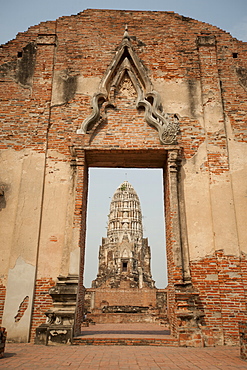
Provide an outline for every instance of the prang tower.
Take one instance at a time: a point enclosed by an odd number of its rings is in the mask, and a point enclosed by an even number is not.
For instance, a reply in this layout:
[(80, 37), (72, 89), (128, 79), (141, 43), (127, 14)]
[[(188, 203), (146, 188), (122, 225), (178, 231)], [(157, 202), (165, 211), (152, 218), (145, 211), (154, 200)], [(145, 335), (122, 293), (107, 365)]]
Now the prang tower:
[(105, 287), (116, 288), (120, 287), (123, 282), (129, 282), (129, 288), (155, 288), (154, 281), (151, 274), (150, 263), (151, 257), (150, 248), (148, 244), (148, 238), (143, 238), (143, 234), (142, 215), (139, 197), (133, 187), (128, 181), (124, 181), (116, 190), (111, 201), (110, 208), (110, 213), (108, 217), (107, 237), (102, 239), (102, 244), (99, 250), (99, 264), (97, 277), (92, 283), (93, 288)]

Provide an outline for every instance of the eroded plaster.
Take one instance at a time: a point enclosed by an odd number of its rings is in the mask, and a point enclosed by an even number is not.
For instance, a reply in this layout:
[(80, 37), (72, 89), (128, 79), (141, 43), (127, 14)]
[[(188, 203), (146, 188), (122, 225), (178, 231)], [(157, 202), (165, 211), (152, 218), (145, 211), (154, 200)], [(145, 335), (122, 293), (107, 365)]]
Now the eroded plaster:
[(45, 182), (43, 207), (39, 255), (39, 277), (49, 276), (55, 279), (60, 275), (67, 275), (69, 271), (70, 261), (70, 253), (79, 245), (78, 238), (79, 233), (74, 231), (73, 226), (75, 180), (74, 176), (76, 176), (69, 162), (64, 160), (65, 156), (57, 151), (49, 150), (48, 153)]
[(5, 196), (6, 206), (0, 211), (0, 221), (1, 225), (0, 232), (0, 252), (4, 263), (2, 264), (5, 268), (2, 273), (7, 275), (9, 268), (13, 268), (18, 257), (22, 256), (28, 263), (35, 264), (36, 259), (41, 211), (42, 194), (44, 167), (44, 154), (26, 149), (19, 151), (9, 149), (1, 151), (1, 158), (0, 179), (5, 185)]
[(53, 106), (60, 105), (64, 104), (73, 98), (75, 93), (86, 95), (92, 97), (95, 92), (98, 88), (100, 82), (100, 78), (96, 77), (84, 77), (83, 75), (71, 76), (67, 70), (63, 71), (55, 71), (54, 74), (52, 93), (52, 98), (51, 105)]
[(201, 104), (201, 89), (200, 82), (195, 80), (188, 80), (178, 79), (174, 81), (166, 81), (160, 78), (153, 81), (152, 82), (156, 91), (160, 94), (164, 111), (170, 113), (176, 113), (182, 117), (191, 117), (197, 119), (203, 128), (202, 102)]
[(14, 267), (9, 269), (7, 285), (7, 289), (3, 315), (2, 324), (7, 329), (8, 339), (18, 342), (26, 342), (29, 340), (29, 336), (32, 308), (32, 302), (34, 290), (35, 274), (35, 266), (25, 261), (22, 257), (19, 256)]
[(78, 247), (71, 251), (70, 254), (69, 262), (70, 260), (69, 270), (69, 274), (75, 275), (79, 275), (80, 261), (80, 248)]
[(207, 153), (206, 144), (204, 143), (199, 146), (198, 151), (192, 158), (188, 159), (183, 167), (184, 174), (183, 175), (185, 203), (186, 207), (187, 232), (188, 236), (189, 251), (190, 259), (192, 260), (203, 257), (208, 254), (212, 254), (214, 250), (213, 231), (213, 226), (211, 218), (211, 205), (209, 183), (209, 174), (205, 167), (205, 163), (207, 159)]

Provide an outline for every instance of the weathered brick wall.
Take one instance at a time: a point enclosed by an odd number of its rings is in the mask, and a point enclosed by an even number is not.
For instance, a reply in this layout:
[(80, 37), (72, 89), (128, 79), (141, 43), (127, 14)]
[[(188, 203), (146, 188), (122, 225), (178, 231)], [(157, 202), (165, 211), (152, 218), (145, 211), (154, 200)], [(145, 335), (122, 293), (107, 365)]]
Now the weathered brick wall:
[(95, 308), (99, 309), (105, 304), (101, 302), (107, 302), (109, 306), (123, 306), (127, 305), (132, 306), (144, 306), (146, 307), (151, 306), (155, 307), (156, 303), (156, 289), (149, 289), (145, 288), (141, 289), (135, 288), (130, 289), (126, 285), (126, 288), (112, 289), (97, 289), (95, 293), (95, 299), (94, 304)]
[(4, 308), (4, 304), (6, 292), (6, 288), (2, 283), (0, 286), (0, 326), (2, 322), (2, 317)]
[(52, 299), (50, 295), (49, 294), (49, 289), (53, 287), (55, 283), (52, 279), (46, 278), (48, 279), (37, 279), (36, 282), (34, 297), (34, 301), (33, 318), (32, 322), (30, 339), (33, 341), (35, 337), (35, 331), (38, 326), (45, 322), (46, 317), (45, 317), (44, 313), (50, 309), (52, 308)]
[[(9, 269), (15, 267), (15, 260), (20, 256), (37, 269), (38, 281), (55, 281), (56, 276), (69, 274), (71, 255), (81, 247), (81, 264), (77, 314), (80, 321), (82, 311), (84, 250), (86, 221), (87, 166), (126, 167), (164, 167), (169, 290), (168, 295), (168, 310), (173, 331), (176, 335), (177, 325), (174, 309), (176, 305), (174, 285), (184, 278), (183, 266), (175, 261), (173, 220), (178, 216), (171, 213), (169, 181), (166, 171), (167, 147), (160, 143), (157, 131), (146, 123), (143, 110), (135, 107), (136, 91), (125, 81), (116, 98), (116, 108), (107, 108), (106, 115), (85, 135), (76, 134), (85, 118), (92, 112), (91, 100), (122, 39), (124, 28), (128, 24), (131, 43), (156, 91), (160, 94), (164, 112), (179, 114), (180, 130), (177, 147), (181, 162), (180, 190), (183, 194), (184, 203), (182, 243), (187, 243), (192, 284), (199, 292), (199, 305), (205, 314), (205, 323), (214, 334), (218, 343), (232, 344), (238, 341), (237, 322), (244, 318), (247, 277), (246, 271), (246, 206), (244, 202), (246, 170), (247, 51), (246, 44), (235, 39), (219, 28), (169, 12), (146, 12), (95, 10), (87, 10), (75, 16), (64, 17), (35, 26), (0, 48), (1, 105), (0, 112), (2, 140), (0, 146), (6, 160), (0, 171), (0, 180), (4, 187), (6, 204), (0, 214), (0, 222), (4, 225), (0, 240), (6, 240), (0, 251), (4, 256), (7, 249), (12, 257), (1, 266), (3, 276), (7, 278)], [(26, 170), (16, 158), (26, 158), (32, 152), (33, 158), (43, 155), (37, 167), (41, 176), (39, 194), (41, 209), (28, 225), (33, 229), (32, 222), (39, 226), (39, 232), (30, 238), (29, 249), (25, 251), (24, 242), (19, 247), (10, 236), (15, 229), (15, 211), (24, 209), (27, 215), (34, 212), (24, 200), (34, 193), (31, 183), (24, 191), (20, 181), (12, 182), (9, 173), (21, 173)], [(33, 328), (42, 321), (42, 300), (46, 294), (36, 294), (34, 300)], [(47, 295), (47, 307), (51, 304)], [(57, 200), (62, 193), (62, 202)], [(51, 202), (56, 199), (56, 206)]]
[[(56, 78), (53, 83), (60, 84), (59, 96), (53, 97), (53, 101), (60, 99), (60, 107), (52, 107), (52, 125), (49, 138), (49, 147), (67, 153), (69, 137), (74, 134), (75, 130), (90, 111), (90, 95), (86, 93), (89, 87), (82, 91), (78, 91), (79, 78), (83, 79), (88, 77), (92, 78), (92, 85), (97, 86), (97, 82), (101, 79), (115, 52), (116, 46), (120, 44), (124, 21), (130, 22), (130, 35), (136, 35), (132, 42), (138, 55), (144, 62), (154, 83), (157, 78), (167, 81), (175, 79), (187, 79), (191, 95), (189, 100), (192, 117), (187, 117), (181, 122), (187, 127), (181, 130), (181, 142), (185, 148), (191, 146), (190, 150), (184, 150), (186, 159), (195, 153), (199, 143), (203, 140), (196, 130), (202, 128), (194, 123), (193, 116), (196, 108), (193, 93), (195, 82), (200, 79), (200, 62), (197, 47), (197, 37), (203, 33), (217, 35), (217, 61), (221, 79), (224, 86), (224, 99), (227, 104), (225, 110), (232, 112), (230, 116), (235, 117), (233, 122), (234, 128), (240, 130), (244, 128), (244, 119), (243, 112), (246, 104), (245, 89), (241, 88), (239, 83), (244, 84), (244, 73), (246, 52), (242, 43), (232, 38), (226, 33), (215, 27), (167, 12), (151, 12), (152, 16), (147, 12), (133, 12), (95, 11), (88, 10), (77, 16), (60, 18), (55, 22), (48, 22), (31, 28), (27, 33), (21, 34), (16, 39), (1, 47), (2, 74), (4, 82), (8, 83), (10, 89), (2, 91), (3, 100), (7, 107), (6, 111), (2, 111), (6, 125), (6, 134), (12, 134), (11, 141), (8, 146), (8, 140), (4, 141), (5, 147), (15, 145), (27, 145), (26, 140), (30, 141), (32, 148), (39, 146), (41, 141), (45, 140), (45, 135), (41, 133), (39, 140), (32, 140), (33, 129), (40, 130), (41, 126), (39, 110), (43, 108), (41, 102), (50, 102), (50, 89), (43, 89), (37, 84), (40, 80), (47, 81), (52, 77), (45, 69), (54, 70)], [(15, 77), (18, 51), (23, 53), (22, 49), (31, 42), (35, 43), (35, 64), (32, 88), (32, 98), (30, 102), (30, 91), (15, 83), (20, 81)], [(23, 121), (25, 117), (26, 110), (28, 125), (24, 126), (25, 138), (21, 134), (19, 119), (16, 133), (16, 141), (11, 128), (11, 124), (18, 115)], [(47, 34), (53, 36), (49, 41), (44, 41), (40, 37), (36, 45), (38, 34)], [(155, 131), (145, 126), (145, 130), (153, 134), (154, 145), (159, 145)], [(57, 41), (55, 51), (56, 56), (53, 63), (54, 34)], [(135, 110), (130, 110), (129, 114), (136, 116), (141, 115)], [(232, 58), (232, 52), (239, 51), (238, 58)], [(116, 112), (112, 112), (112, 118), (119, 117)], [(135, 136), (135, 140), (140, 140), (140, 132)], [(107, 139), (111, 145), (114, 136)], [(33, 103), (34, 113), (31, 109), (30, 103)], [(145, 22), (145, 32), (141, 26)], [(20, 103), (16, 105), (15, 96)], [(100, 138), (104, 135), (100, 129)], [(92, 92), (98, 90), (91, 87)], [(186, 140), (192, 136), (194, 140)], [(139, 125), (134, 125), (135, 131)], [(101, 147), (106, 147), (103, 141)], [(96, 140), (95, 145), (100, 146)], [(235, 86), (234, 92), (231, 86)], [(38, 119), (34, 117), (36, 112)], [(52, 44), (41, 44), (45, 42)], [(204, 53), (210, 52), (206, 49)], [(35, 96), (37, 92), (37, 103)], [(125, 130), (129, 127), (127, 123)], [(221, 143), (222, 139), (217, 140)]]
[[(90, 293), (90, 301), (88, 300), (86, 304), (89, 313), (87, 318), (91, 319), (97, 323), (119, 323), (142, 322), (154, 322), (159, 319), (159, 314), (161, 311), (157, 309), (157, 289), (144, 288), (140, 289), (136, 288), (129, 288), (129, 281), (122, 281), (119, 288), (112, 288), (102, 287), (95, 289), (88, 289), (87, 292)], [(121, 310), (128, 306), (131, 307), (135, 306), (136, 312), (134, 313), (128, 312), (128, 314), (115, 312), (108, 313), (107, 309), (103, 310), (101, 309), (109, 307), (110, 310), (117, 307)], [(140, 307), (144, 307), (143, 311)], [(94, 306), (91, 309), (90, 306)]]
[(239, 340), (238, 322), (246, 320), (246, 287), (243, 275), (242, 264), (246, 264), (240, 258), (233, 256), (225, 255), (222, 251), (218, 251), (214, 254), (191, 264), (192, 281), (200, 292), (200, 297), (199, 306), (205, 312), (204, 323), (208, 329), (212, 330), (219, 343), (228, 345), (237, 344)]

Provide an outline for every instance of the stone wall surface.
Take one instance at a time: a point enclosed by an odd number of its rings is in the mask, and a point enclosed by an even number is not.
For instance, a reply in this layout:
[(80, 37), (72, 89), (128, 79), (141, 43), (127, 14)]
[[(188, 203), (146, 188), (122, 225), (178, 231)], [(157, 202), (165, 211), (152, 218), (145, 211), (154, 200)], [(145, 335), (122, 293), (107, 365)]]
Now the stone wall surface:
[(126, 284), (126, 288), (112, 289), (106, 288), (98, 289), (97, 292), (96, 298), (94, 303), (95, 307), (100, 308), (104, 305), (109, 306), (122, 306), (126, 305), (133, 306), (154, 306), (155, 308), (156, 302), (156, 289), (150, 290), (152, 289), (144, 288), (143, 289), (135, 288), (130, 289)]
[[(32, 330), (41, 323), (41, 312), (52, 306), (48, 291), (59, 275), (79, 274), (76, 320), (79, 328), (83, 304), (83, 277), (87, 192), (87, 168), (91, 166), (121, 167), (164, 168), (168, 273), (168, 314), (173, 335), (192, 341), (196, 337), (182, 331), (182, 322), (188, 322), (202, 335), (194, 345), (238, 344), (238, 321), (246, 320), (247, 252), (246, 216), (247, 208), (246, 188), (247, 172), (246, 119), (247, 101), (247, 45), (219, 28), (170, 12), (117, 11), (113, 10), (87, 10), (76, 15), (42, 23), (27, 30), (0, 48), (0, 118), (1, 122), (0, 211), (0, 231), (1, 279), (0, 312), (4, 302), (2, 324), (7, 330), (9, 338), (19, 341), (28, 341)], [(144, 93), (154, 91), (159, 94), (163, 112), (178, 116), (180, 130), (176, 141), (170, 145), (161, 143), (157, 129), (148, 123), (144, 105), (136, 107), (139, 84)], [(98, 117), (91, 120), (85, 134), (77, 132), (92, 113), (92, 97), (101, 89), (107, 89), (108, 101), (98, 100)], [(120, 45), (124, 46), (129, 70), (137, 71), (135, 77), (126, 72), (119, 84), (114, 78), (122, 67), (117, 59)], [(113, 61), (114, 75), (108, 81), (106, 71)], [(122, 38), (127, 23), (129, 36)], [(117, 87), (111, 95), (110, 89), (116, 81)], [(154, 96), (149, 95), (149, 104), (153, 104)], [(186, 321), (180, 311), (183, 304)], [(189, 312), (193, 312), (193, 326)], [(43, 293), (37, 293), (41, 284)]]

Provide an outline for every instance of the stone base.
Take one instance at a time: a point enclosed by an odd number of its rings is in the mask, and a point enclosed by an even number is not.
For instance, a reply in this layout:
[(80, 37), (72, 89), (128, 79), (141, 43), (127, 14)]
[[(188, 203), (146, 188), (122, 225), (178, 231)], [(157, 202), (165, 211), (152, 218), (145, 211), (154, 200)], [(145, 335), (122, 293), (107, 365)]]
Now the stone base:
[(178, 342), (180, 347), (204, 347), (204, 342), (203, 337), (201, 331), (196, 328), (190, 328), (192, 329), (183, 330), (179, 331), (178, 336)]
[(73, 334), (73, 325), (55, 325), (41, 324), (36, 330), (35, 344), (48, 345), (56, 345), (63, 344), (70, 345), (72, 344)]
[(60, 344), (72, 344), (72, 340), (74, 332), (74, 321), (76, 302), (78, 282), (78, 275), (69, 275), (67, 276), (59, 276), (56, 285), (49, 290), (49, 294), (52, 296), (53, 304), (53, 308), (45, 312), (46, 318), (46, 323), (39, 326), (36, 330), (35, 344), (51, 345)]
[(159, 338), (161, 339), (155, 338), (108, 338), (95, 338), (76, 337), (74, 340), (73, 344), (78, 345), (93, 345), (98, 346), (103, 345), (103, 346), (107, 345), (124, 346), (154, 346), (177, 347), (178, 343), (176, 339), (171, 337), (167, 338)]
[(124, 323), (151, 323), (163, 321), (161, 322), (167, 322), (166, 318), (162, 316), (161, 319), (159, 316), (146, 313), (100, 313), (96, 314), (88, 314), (87, 317), (90, 323), (92, 321), (98, 324), (117, 323), (115, 324)]
[(177, 309), (175, 312), (177, 320), (177, 324), (178, 328), (177, 333), (179, 344), (179, 346), (186, 347), (204, 347), (205, 343), (201, 328), (203, 319), (205, 315), (203, 311), (199, 310), (198, 307), (199, 293), (195, 290), (190, 282), (184, 282), (176, 285), (175, 296)]
[(46, 345), (47, 345), (47, 335), (48, 325), (46, 324), (42, 324), (37, 328), (36, 329), (35, 344)]
[(47, 332), (47, 336), (48, 340), (47, 344), (50, 345), (62, 344), (66, 344), (70, 345), (72, 344), (73, 334), (73, 326), (62, 326), (60, 327), (56, 325), (57, 326), (50, 326)]
[(6, 328), (0, 327), (0, 357), (1, 359), (4, 355), (5, 345), (7, 333), (5, 329)]
[(240, 356), (243, 360), (247, 360), (247, 322), (241, 322), (239, 323), (239, 327), (240, 345)]

